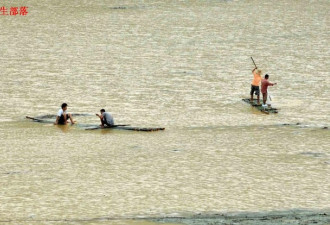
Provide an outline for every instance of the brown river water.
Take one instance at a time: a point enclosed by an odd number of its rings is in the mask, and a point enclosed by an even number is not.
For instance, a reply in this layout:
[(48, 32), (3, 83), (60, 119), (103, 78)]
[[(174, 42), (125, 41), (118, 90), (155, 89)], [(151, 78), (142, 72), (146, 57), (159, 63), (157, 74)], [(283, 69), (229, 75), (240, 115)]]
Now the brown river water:
[[(330, 131), (324, 128), (330, 126), (330, 49), (329, 16), (330, 4), (329, 0), (271, 1), (253, 0), (154, 1), (148, 0), (123, 1), (33, 0), (0, 0), (0, 7), (28, 6), (27, 16), (0, 16), (0, 98), (0, 222), (20, 224), (71, 223), (100, 224), (107, 220), (107, 224), (154, 225), (147, 218), (152, 218), (212, 213), (241, 212), (254, 212), (301, 209), (330, 211)], [(270, 74), (270, 81), (277, 82), (277, 86), (269, 87), (273, 105), (279, 109), (279, 114), (264, 115), (241, 100), (249, 96), (253, 65), (251, 55), (262, 72)], [(142, 127), (165, 127), (166, 131), (152, 132), (140, 132), (116, 130), (85, 131), (83, 124), (100, 124), (96, 115), (102, 107), (111, 112), (116, 123)], [(55, 115), (63, 101), (69, 103), (69, 112), (83, 114), (75, 116), (78, 125), (56, 126), (51, 124), (30, 122), (25, 116)], [(126, 220), (131, 218), (146, 218), (146, 220)]]

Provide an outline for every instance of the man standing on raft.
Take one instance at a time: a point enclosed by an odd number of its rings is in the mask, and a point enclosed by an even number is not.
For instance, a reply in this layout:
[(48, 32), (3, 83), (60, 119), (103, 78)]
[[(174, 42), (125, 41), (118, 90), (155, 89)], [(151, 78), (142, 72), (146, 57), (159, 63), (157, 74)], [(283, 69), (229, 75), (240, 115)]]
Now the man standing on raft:
[(256, 68), (258, 67), (255, 67), (252, 72), (254, 76), (254, 78), (251, 85), (251, 89), (250, 93), (251, 97), (250, 101), (253, 102), (253, 94), (255, 93), (257, 96), (257, 104), (260, 105), (260, 90), (259, 88), (261, 79), (261, 75), (262, 71), (258, 69)]
[(99, 125), (103, 128), (105, 125), (110, 127), (113, 126), (114, 126), (114, 121), (112, 116), (109, 112), (105, 112), (105, 110), (103, 109), (100, 110), (101, 115), (97, 114), (95, 115), (99, 117), (101, 121), (101, 125)]
[(59, 124), (63, 125), (67, 124), (67, 120), (70, 119), (72, 126), (75, 122), (74, 123), (73, 119), (70, 113), (67, 113), (67, 105), (68, 104), (64, 103), (61, 105), (61, 109), (58, 112), (56, 117), (56, 121), (55, 121), (54, 125), (58, 125)]
[(272, 83), (268, 81), (269, 76), (270, 75), (266, 74), (264, 79), (262, 79), (261, 84), (261, 90), (263, 97), (263, 107), (266, 107), (266, 104), (268, 92), (267, 93), (268, 86), (272, 86), (278, 84), (276, 83)]

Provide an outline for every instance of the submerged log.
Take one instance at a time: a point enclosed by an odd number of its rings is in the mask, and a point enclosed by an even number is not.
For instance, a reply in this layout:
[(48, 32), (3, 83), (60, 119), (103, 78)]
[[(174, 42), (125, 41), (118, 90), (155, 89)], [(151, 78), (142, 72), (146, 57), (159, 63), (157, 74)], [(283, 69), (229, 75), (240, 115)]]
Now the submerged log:
[[(84, 129), (85, 130), (90, 130), (109, 129), (122, 130), (141, 131), (148, 132), (165, 130), (165, 128), (149, 128), (133, 127), (129, 126), (131, 125), (122, 124), (110, 126), (107, 126), (103, 127), (86, 124), (78, 124), (78, 127), (80, 127)], [(51, 121), (46, 119), (42, 119), (34, 117), (26, 116), (26, 118), (35, 121), (33, 122), (46, 123), (52, 123), (55, 121)]]

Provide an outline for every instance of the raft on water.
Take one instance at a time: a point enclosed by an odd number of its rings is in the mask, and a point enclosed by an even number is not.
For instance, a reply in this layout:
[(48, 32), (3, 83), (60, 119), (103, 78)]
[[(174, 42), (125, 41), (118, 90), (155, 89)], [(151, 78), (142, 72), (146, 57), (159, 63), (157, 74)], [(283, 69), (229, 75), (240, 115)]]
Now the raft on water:
[(264, 107), (260, 104), (257, 104), (257, 100), (255, 98), (251, 103), (250, 99), (242, 99), (242, 100), (263, 113), (269, 114), (272, 113), (278, 113), (278, 109), (274, 108), (270, 106)]
[(106, 129), (110, 129), (123, 130), (140, 131), (150, 132), (155, 131), (165, 130), (165, 128), (146, 128), (134, 127), (123, 125), (116, 125), (112, 126), (99, 127), (101, 126), (94, 127), (90, 127), (85, 129), (86, 130), (91, 130)]
[[(141, 131), (148, 132), (165, 130), (165, 128), (146, 128), (136, 127), (132, 127), (128, 125), (117, 125), (101, 127), (96, 125), (84, 124), (77, 124), (77, 126), (82, 128), (85, 130), (92, 130), (107, 129), (124, 130), (137, 131)], [(26, 118), (31, 120), (35, 122), (44, 123), (53, 123), (56, 122), (48, 119), (43, 119), (43, 117), (34, 117), (26, 116)], [(46, 118), (50, 118), (49, 116)]]

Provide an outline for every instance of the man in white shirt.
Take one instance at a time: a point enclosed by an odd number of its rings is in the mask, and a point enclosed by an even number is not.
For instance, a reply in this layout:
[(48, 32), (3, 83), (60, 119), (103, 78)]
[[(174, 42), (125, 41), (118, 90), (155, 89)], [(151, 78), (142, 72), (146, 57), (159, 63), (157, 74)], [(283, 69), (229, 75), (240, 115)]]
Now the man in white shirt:
[(104, 125), (112, 127), (110, 126), (114, 126), (114, 121), (112, 116), (109, 112), (105, 112), (105, 110), (103, 109), (100, 110), (101, 115), (97, 114), (95, 115), (98, 116), (100, 118), (101, 122), (101, 127), (104, 127)]
[(55, 123), (54, 123), (55, 125), (60, 124), (64, 125), (67, 124), (67, 120), (70, 119), (71, 123), (72, 124), (76, 123), (74, 122), (72, 117), (70, 113), (67, 113), (67, 106), (69, 106), (65, 103), (63, 103), (60, 110), (59, 110), (57, 114)]

